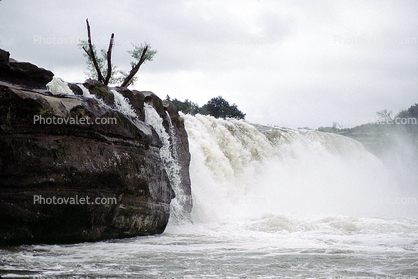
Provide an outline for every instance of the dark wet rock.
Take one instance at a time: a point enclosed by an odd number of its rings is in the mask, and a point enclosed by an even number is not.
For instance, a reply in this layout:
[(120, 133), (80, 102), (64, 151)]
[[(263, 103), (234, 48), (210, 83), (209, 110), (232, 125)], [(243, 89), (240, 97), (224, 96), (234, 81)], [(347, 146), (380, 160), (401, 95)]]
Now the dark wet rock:
[(3, 67), (8, 67), (9, 65), (9, 61), (10, 53), (4, 50), (0, 49), (0, 65)]
[(83, 92), (81, 88), (76, 84), (72, 83), (68, 83), (69, 88), (73, 91), (71, 92), (74, 92), (75, 95), (83, 95)]
[(188, 134), (184, 126), (184, 120), (179, 115), (177, 107), (168, 100), (164, 100), (162, 103), (164, 108), (168, 112), (173, 129), (174, 134), (171, 138), (173, 146), (173, 156), (176, 160), (180, 168), (179, 172), (181, 183), (182, 197), (177, 197), (180, 204), (182, 205), (185, 212), (190, 213), (192, 209), (192, 205), (191, 184), (190, 174), (189, 170), (191, 157), (189, 150)]
[(45, 88), (46, 84), (52, 80), (54, 74), (50, 71), (37, 67), (37, 66), (27, 62), (20, 62), (9, 58), (10, 54), (6, 51), (0, 49), (0, 80), (10, 82), (8, 83), (17, 84), (30, 88)]
[[(77, 95), (57, 95), (39, 87), (30, 88), (30, 83), (17, 84), (1, 75), (0, 85), (0, 245), (27, 243), (69, 243), (163, 233), (170, 215), (170, 202), (175, 196), (159, 154), (162, 143), (154, 129), (144, 122), (144, 103), (148, 98), (163, 117), (169, 133), (169, 120), (166, 116), (163, 103), (155, 94), (129, 90), (125, 88), (109, 88), (92, 80), (82, 84), (93, 94), (110, 106), (104, 108), (96, 99), (84, 97), (80, 93), (81, 88), (74, 84), (68, 86)], [(190, 159), (186, 132), (181, 124), (175, 124), (179, 139), (171, 139), (178, 142), (179, 158), (182, 162), (182, 180), (186, 189), (190, 189), (188, 170)], [(140, 120), (134, 122), (114, 109), (114, 96), (111, 90), (116, 90), (129, 99)], [(0, 52), (0, 62), (9, 55)], [(172, 111), (173, 116), (179, 115)]]
[(83, 85), (89, 90), (90, 94), (94, 95), (102, 100), (111, 107), (114, 103), (114, 95), (109, 92), (109, 88), (98, 81), (89, 79)]

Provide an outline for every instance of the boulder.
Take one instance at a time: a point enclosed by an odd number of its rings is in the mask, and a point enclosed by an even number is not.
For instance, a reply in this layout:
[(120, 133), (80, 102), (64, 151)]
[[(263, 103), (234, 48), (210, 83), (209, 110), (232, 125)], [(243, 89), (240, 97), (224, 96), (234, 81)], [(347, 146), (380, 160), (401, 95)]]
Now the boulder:
[(9, 61), (10, 53), (2, 49), (0, 49), (0, 67), (4, 67), (5, 68), (9, 67)]
[(8, 83), (16, 84), (30, 88), (45, 88), (46, 84), (52, 80), (54, 74), (50, 71), (37, 67), (37, 66), (27, 62), (20, 62), (9, 58), (9, 52), (0, 49), (0, 80), (10, 82)]

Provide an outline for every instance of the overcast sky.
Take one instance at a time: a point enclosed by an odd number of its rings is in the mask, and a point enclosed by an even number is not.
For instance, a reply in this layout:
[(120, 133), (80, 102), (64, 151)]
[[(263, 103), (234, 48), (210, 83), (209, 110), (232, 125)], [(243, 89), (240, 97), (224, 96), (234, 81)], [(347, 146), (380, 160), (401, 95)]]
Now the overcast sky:
[(136, 0), (101, 1), (71, 0), (1, 0), (0, 5), (0, 48), (7, 50), (17, 60), (28, 61), (51, 71), (68, 82), (83, 82), (86, 77), (85, 60), (77, 44), (80, 39), (86, 39), (85, 18), (90, 20), (93, 42), (100, 48), (107, 48), (110, 34), (115, 33), (116, 44), (113, 54), (113, 61), (121, 70), (129, 70), (131, 43), (147, 42), (158, 51), (153, 61), (142, 65), (134, 89), (152, 91), (163, 99), (168, 95), (179, 100), (188, 99), (202, 105), (212, 98), (220, 95), (247, 114), (246, 119), (252, 122), (297, 128), (327, 126), (336, 121), (344, 127), (350, 127), (376, 119), (376, 110), (389, 109), (396, 113), (411, 106), (418, 101), (418, 1), (383, 0), (377, 1), (305, 1), (241, 0), (237, 1), (203, 0), (140, 1)]

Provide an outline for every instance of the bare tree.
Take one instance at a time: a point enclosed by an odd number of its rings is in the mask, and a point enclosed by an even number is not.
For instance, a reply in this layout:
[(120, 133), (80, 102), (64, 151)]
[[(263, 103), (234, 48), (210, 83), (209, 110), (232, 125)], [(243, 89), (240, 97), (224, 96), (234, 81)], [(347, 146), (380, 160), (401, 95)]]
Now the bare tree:
[(112, 33), (111, 36), (110, 43), (109, 41), (109, 46), (107, 54), (107, 64), (108, 68), (106, 77), (104, 81), (105, 86), (106, 85), (108, 84), (112, 74), (111, 56), (112, 49), (114, 41), (114, 33)]
[(116, 83), (121, 82), (121, 87), (127, 87), (135, 82), (135, 76), (142, 64), (148, 61), (152, 61), (153, 57), (157, 51), (151, 49), (151, 47), (146, 43), (139, 45), (132, 44), (134, 49), (128, 52), (136, 61), (131, 63), (132, 70), (128, 73), (116, 70), (116, 67), (112, 65), (111, 60), (112, 50), (114, 43), (114, 32), (111, 36), (107, 52), (102, 49), (100, 54), (101, 56), (98, 55), (94, 44), (92, 43), (90, 27), (88, 19), (86, 19), (88, 40), (86, 41), (80, 41), (79, 47), (83, 49), (87, 58), (87, 62), (89, 71), (88, 77), (96, 79), (105, 85), (112, 83)]
[(88, 38), (88, 50), (86, 46), (82, 46), (83, 49), (91, 60), (97, 72), (98, 81), (104, 83), (104, 79), (102, 74), (98, 63), (96, 57), (95, 48), (94, 48), (92, 43), (91, 36), (90, 27), (88, 19), (86, 19), (87, 28)]

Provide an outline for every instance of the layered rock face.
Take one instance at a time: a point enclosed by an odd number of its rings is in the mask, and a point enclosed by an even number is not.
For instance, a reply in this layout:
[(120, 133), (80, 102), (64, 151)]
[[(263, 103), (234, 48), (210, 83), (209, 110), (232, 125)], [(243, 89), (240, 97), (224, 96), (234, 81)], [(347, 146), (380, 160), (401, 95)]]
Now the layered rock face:
[[(59, 89), (52, 93), (46, 86), (54, 74), (31, 64), (11, 61), (7, 52), (0, 50), (0, 244), (41, 243), (68, 243), (163, 233), (170, 215), (170, 202), (175, 196), (160, 156), (162, 143), (153, 127), (145, 123), (144, 103), (150, 103), (164, 119), (163, 123), (169, 132), (170, 126), (162, 101), (153, 93), (133, 91), (123, 88), (109, 88), (95, 81), (87, 81), (83, 84), (65, 84), (74, 94), (60, 94)], [(190, 159), (186, 132), (181, 122), (173, 122), (179, 138), (171, 140), (182, 143), (172, 149), (182, 154), (179, 162), (182, 185), (190, 193), (190, 181), (188, 170)], [(134, 116), (128, 115), (117, 109), (117, 103), (122, 99), (130, 103)], [(169, 116), (178, 117), (175, 109)]]

